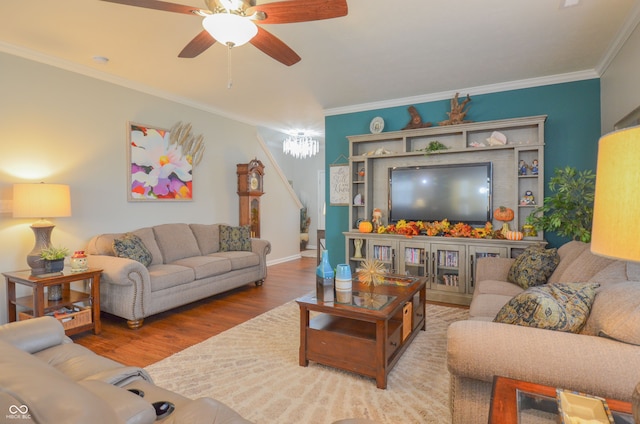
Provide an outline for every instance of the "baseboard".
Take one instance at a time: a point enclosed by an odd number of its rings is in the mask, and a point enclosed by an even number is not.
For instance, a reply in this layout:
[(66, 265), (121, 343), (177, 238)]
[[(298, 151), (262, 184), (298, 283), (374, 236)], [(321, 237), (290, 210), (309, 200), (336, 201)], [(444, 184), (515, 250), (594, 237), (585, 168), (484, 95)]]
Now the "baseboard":
[(300, 259), (302, 257), (299, 253), (288, 257), (279, 258), (271, 261), (268, 260), (266, 263), (267, 266), (269, 266), (287, 262)]

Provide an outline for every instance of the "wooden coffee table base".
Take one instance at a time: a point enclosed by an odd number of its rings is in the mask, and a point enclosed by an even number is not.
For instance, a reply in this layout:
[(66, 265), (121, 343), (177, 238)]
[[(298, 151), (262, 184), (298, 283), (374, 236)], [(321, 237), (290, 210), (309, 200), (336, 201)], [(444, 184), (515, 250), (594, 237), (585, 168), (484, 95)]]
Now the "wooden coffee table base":
[[(424, 279), (417, 279), (416, 283), (408, 287), (385, 287), (385, 292), (397, 297), (381, 310), (374, 310), (348, 305), (317, 302), (314, 295), (309, 295), (297, 300), (300, 307), (300, 345), (299, 362), (301, 366), (308, 366), (309, 360), (376, 379), (377, 388), (386, 389), (388, 374), (420, 330), (425, 330), (425, 284)], [(310, 311), (320, 312), (310, 319)], [(403, 330), (407, 325), (411, 328)]]

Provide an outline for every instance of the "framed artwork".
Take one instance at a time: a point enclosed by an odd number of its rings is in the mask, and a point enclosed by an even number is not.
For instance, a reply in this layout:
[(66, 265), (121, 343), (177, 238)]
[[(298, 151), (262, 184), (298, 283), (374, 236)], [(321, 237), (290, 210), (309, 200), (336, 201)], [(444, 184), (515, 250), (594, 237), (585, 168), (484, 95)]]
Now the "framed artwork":
[(330, 174), (329, 187), (330, 205), (335, 206), (346, 206), (350, 204), (349, 193), (349, 164), (340, 164), (338, 165), (330, 165)]
[(169, 130), (128, 122), (127, 127), (127, 153), (128, 159), (127, 182), (128, 201), (191, 201), (193, 192), (192, 171), (192, 156), (183, 153), (181, 145), (171, 141)]

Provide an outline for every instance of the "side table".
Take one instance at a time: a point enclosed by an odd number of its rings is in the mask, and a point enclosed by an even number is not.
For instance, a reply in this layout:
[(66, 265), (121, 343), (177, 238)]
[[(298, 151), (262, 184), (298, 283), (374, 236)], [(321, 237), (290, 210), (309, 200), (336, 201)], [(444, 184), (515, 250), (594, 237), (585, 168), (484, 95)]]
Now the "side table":
[[(65, 268), (62, 272), (37, 276), (31, 275), (30, 270), (8, 272), (2, 274), (6, 277), (7, 293), (7, 305), (9, 322), (15, 322), (19, 317), (23, 319), (44, 316), (66, 307), (78, 311), (55, 317), (60, 320), (65, 328), (65, 334), (70, 335), (90, 330), (97, 334), (101, 333), (100, 310), (100, 277), (103, 270), (91, 268), (83, 272), (71, 272), (71, 268)], [(62, 285), (62, 298), (58, 300), (48, 300), (44, 288), (56, 285)], [(88, 280), (90, 288), (89, 293), (71, 289), (71, 282)], [(32, 295), (16, 298), (16, 284), (27, 286), (32, 289)], [(27, 309), (23, 312), (16, 310), (18, 306)]]
[[(555, 387), (522, 381), (495, 375), (493, 385), (489, 417), (489, 424), (517, 424), (525, 422), (549, 422), (556, 423), (558, 412)], [(610, 399), (605, 399), (617, 423), (633, 423), (631, 403)], [(520, 416), (528, 411), (541, 415), (532, 421)], [(543, 420), (542, 415), (547, 416), (548, 420)]]

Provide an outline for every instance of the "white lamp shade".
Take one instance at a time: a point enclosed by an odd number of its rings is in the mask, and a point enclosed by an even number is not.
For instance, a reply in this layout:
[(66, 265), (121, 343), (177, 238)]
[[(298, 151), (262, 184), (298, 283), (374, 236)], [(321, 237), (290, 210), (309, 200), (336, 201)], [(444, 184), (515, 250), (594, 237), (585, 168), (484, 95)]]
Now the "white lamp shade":
[(613, 132), (602, 137), (599, 142), (592, 236), (591, 251), (596, 254), (613, 258), (640, 262), (640, 127), (633, 127)]
[(13, 189), (13, 217), (20, 218), (43, 218), (66, 217), (71, 216), (70, 190), (68, 185), (36, 183), (26, 183), (24, 184), (14, 184)]
[(217, 13), (204, 17), (202, 24), (206, 31), (210, 33), (215, 40), (226, 45), (236, 46), (240, 46), (251, 40), (258, 33), (258, 28), (249, 18), (229, 13)]

